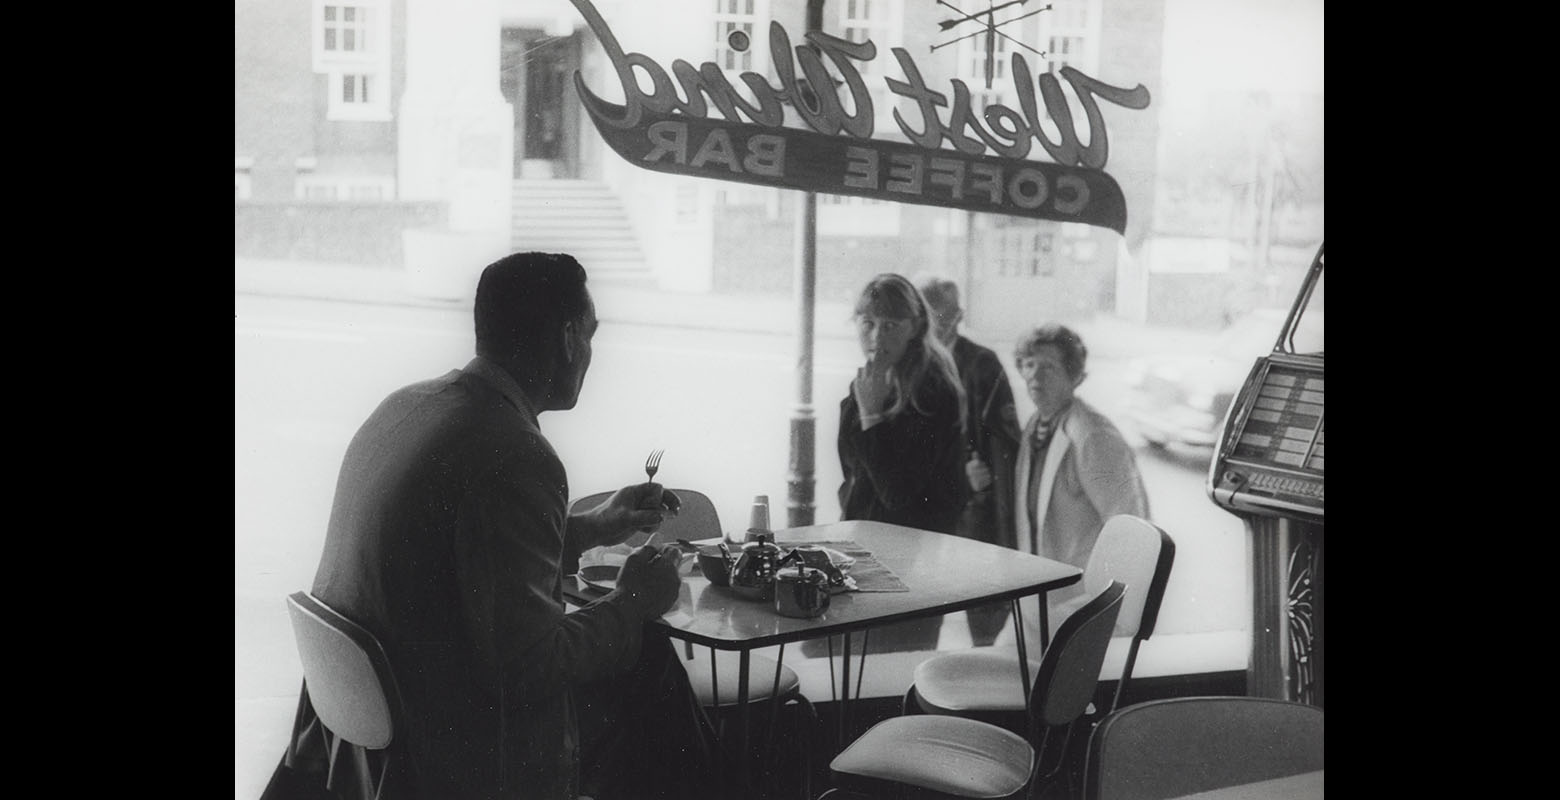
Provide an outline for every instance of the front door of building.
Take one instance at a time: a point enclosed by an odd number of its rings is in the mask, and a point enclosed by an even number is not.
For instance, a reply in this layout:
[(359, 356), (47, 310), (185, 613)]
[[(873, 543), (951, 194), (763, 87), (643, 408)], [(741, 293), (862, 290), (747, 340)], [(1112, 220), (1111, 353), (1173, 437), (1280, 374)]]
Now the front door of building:
[(580, 106), (571, 85), (573, 72), (579, 68), (580, 47), (578, 34), (559, 38), (533, 29), (510, 28), (503, 31), (500, 87), (514, 114), (514, 154), (515, 176), (521, 178), (575, 177), (578, 172), (579, 147), (578, 130)]

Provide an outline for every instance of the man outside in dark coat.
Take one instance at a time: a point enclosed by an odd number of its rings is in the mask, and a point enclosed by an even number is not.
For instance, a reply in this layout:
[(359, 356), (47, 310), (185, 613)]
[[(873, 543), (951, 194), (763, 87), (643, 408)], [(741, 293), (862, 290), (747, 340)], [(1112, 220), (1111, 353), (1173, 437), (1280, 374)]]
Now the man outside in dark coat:
[[(958, 286), (949, 279), (924, 275), (918, 285), (934, 315), (934, 333), (952, 353), (966, 394), (966, 471), (992, 478), (981, 483), (971, 474), (969, 492), (957, 532), (968, 538), (1017, 549), (1013, 513), (1013, 471), (1020, 433), (1014, 397), (1005, 369), (996, 353), (959, 333), (958, 327), (963, 318)], [(996, 603), (966, 612), (973, 643), (978, 646), (991, 645), (1007, 621), (1009, 603)]]

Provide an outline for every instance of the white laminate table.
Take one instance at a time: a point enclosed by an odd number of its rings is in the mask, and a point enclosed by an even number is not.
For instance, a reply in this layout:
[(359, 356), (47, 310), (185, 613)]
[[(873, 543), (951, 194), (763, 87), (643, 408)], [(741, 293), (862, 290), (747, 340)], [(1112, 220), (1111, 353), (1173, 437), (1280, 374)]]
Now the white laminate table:
[[(850, 695), (850, 635), (892, 623), (952, 613), (995, 602), (1012, 601), (1016, 630), (1023, 631), (1018, 600), (1079, 582), (1082, 570), (1061, 562), (957, 536), (874, 521), (842, 521), (776, 531), (776, 542), (782, 549), (804, 543), (850, 541), (867, 550), (906, 585), (908, 592), (852, 592), (834, 595), (825, 615), (810, 620), (777, 615), (772, 603), (745, 599), (727, 588), (714, 586), (699, 573), (687, 577), (676, 607), (654, 622), (670, 637), (713, 648), (740, 652), (737, 703), (741, 714), (741, 753), (748, 750), (749, 657), (753, 649), (780, 644), (780, 660), (784, 660), (784, 644), (837, 635), (843, 636), (840, 729), (843, 746)], [(600, 592), (570, 580), (563, 587), (571, 602), (585, 604), (601, 596)], [(1026, 645), (1019, 636), (1019, 680), (1023, 681), (1027, 701), (1029, 680)]]

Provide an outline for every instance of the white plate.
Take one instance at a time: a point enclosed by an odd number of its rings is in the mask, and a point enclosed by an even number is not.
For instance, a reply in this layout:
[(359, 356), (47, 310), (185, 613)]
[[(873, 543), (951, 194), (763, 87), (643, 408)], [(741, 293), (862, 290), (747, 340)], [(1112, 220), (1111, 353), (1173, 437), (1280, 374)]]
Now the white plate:
[(581, 566), (577, 574), (580, 583), (587, 587), (607, 592), (614, 590), (617, 585), (617, 577), (621, 566), (614, 564), (597, 564)]
[[(624, 557), (614, 553), (605, 553), (588, 560), (583, 556), (577, 572), (578, 580), (583, 586), (609, 592), (617, 588), (617, 578)], [(690, 575), (696, 563), (696, 554), (679, 551), (678, 575), (683, 576)]]

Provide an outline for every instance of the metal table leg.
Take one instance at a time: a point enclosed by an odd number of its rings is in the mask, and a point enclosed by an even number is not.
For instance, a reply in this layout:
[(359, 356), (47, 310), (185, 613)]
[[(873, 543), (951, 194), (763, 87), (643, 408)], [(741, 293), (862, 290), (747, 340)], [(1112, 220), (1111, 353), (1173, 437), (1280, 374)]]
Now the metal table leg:
[(752, 788), (750, 743), (749, 736), (750, 713), (749, 706), (749, 682), (750, 650), (744, 649), (740, 651), (739, 660), (738, 693), (740, 737), (740, 759), (743, 766), (743, 783), (746, 788)]
[(850, 665), (851, 633), (842, 633), (842, 678), (840, 692), (840, 700), (838, 734), (839, 734), (837, 750), (842, 750), (847, 744), (847, 726), (846, 721), (850, 690), (849, 684), (850, 676)]

